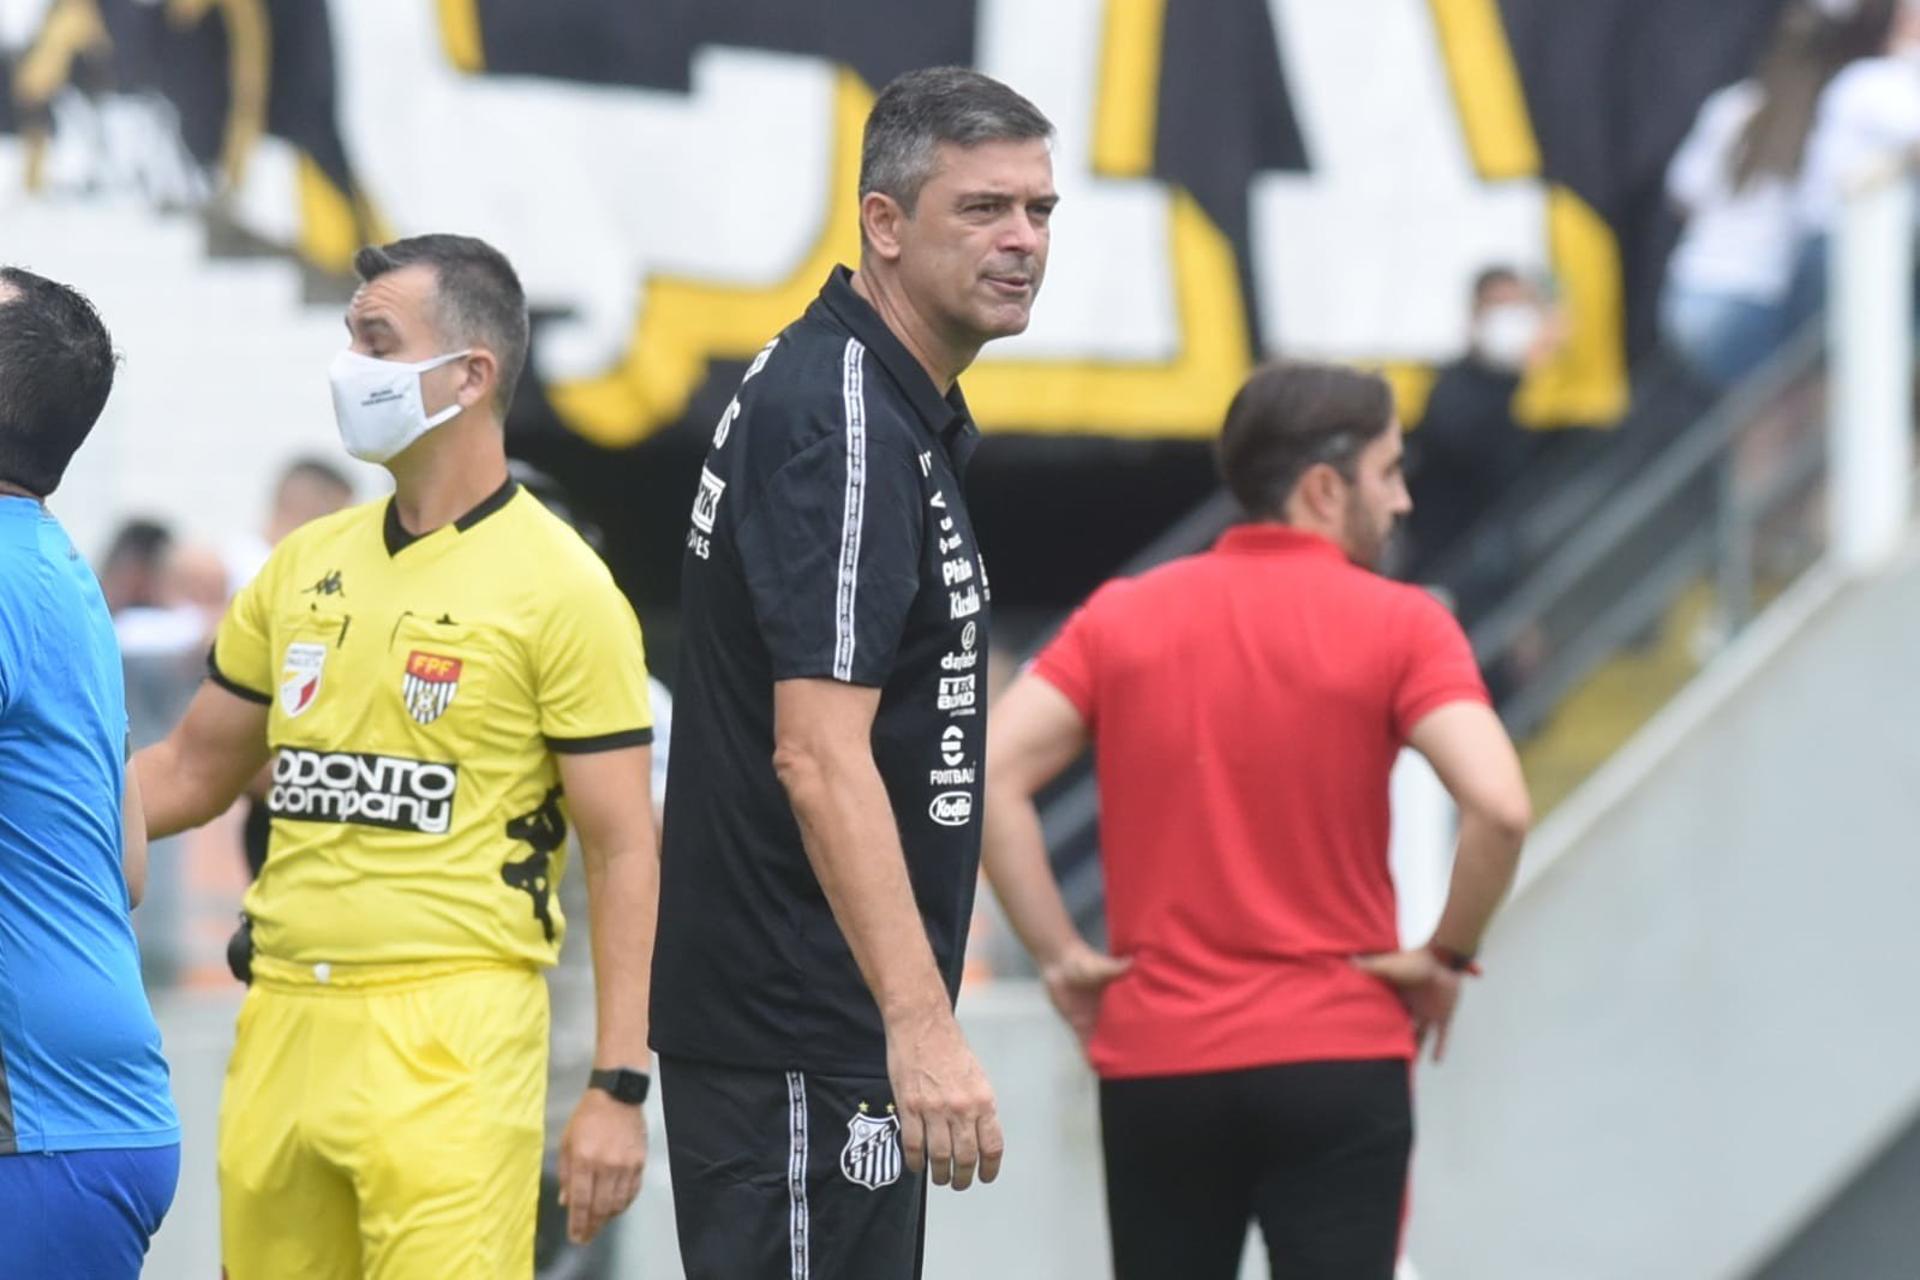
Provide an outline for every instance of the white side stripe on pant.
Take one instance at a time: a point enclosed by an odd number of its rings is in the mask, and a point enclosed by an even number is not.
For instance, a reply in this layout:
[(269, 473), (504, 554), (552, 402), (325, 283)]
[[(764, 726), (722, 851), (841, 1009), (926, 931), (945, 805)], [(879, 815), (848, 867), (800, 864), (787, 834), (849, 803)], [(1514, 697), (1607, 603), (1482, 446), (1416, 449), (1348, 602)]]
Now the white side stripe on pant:
[(789, 1129), (790, 1147), (788, 1177), (790, 1204), (790, 1246), (791, 1280), (810, 1280), (810, 1250), (809, 1217), (806, 1188), (808, 1149), (808, 1126), (804, 1073), (791, 1071), (786, 1074), (789, 1097)]

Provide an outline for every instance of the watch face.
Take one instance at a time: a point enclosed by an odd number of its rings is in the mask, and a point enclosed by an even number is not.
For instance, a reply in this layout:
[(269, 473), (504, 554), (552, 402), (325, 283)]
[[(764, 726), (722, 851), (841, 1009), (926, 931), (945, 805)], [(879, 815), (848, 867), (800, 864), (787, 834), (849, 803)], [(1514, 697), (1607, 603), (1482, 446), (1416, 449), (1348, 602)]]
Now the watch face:
[(592, 1084), (603, 1089), (618, 1101), (629, 1104), (638, 1105), (644, 1103), (648, 1095), (649, 1077), (644, 1073), (622, 1069), (612, 1069), (593, 1072)]

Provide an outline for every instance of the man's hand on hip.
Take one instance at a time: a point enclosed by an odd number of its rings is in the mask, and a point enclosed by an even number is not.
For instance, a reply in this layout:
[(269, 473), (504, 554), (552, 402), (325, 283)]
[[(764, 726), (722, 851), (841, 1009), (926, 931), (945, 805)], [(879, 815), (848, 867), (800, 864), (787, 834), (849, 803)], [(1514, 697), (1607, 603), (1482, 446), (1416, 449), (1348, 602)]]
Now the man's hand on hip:
[(981, 1182), (994, 1181), (1005, 1149), (992, 1089), (951, 1012), (943, 1007), (928, 1014), (890, 1022), (887, 1028), (888, 1070), (900, 1119), (905, 1160), (912, 1172), (930, 1169), (933, 1183), (964, 1190), (972, 1184), (977, 1169)]
[(1112, 956), (1096, 950), (1082, 942), (1070, 948), (1056, 960), (1043, 967), (1042, 977), (1050, 1000), (1084, 1046), (1093, 1035), (1102, 997), (1108, 985), (1126, 974), (1133, 964), (1130, 958)]
[(568, 1238), (578, 1245), (590, 1242), (608, 1222), (630, 1206), (640, 1190), (647, 1154), (647, 1123), (643, 1106), (620, 1102), (598, 1088), (587, 1089), (566, 1127), (560, 1146), (558, 1170), (561, 1203), (568, 1209)]
[(1437, 1063), (1443, 1059), (1450, 1025), (1461, 992), (1461, 975), (1449, 968), (1428, 948), (1420, 948), (1355, 958), (1354, 963), (1363, 970), (1393, 987), (1413, 1019), (1417, 1049), (1424, 1046), (1429, 1032), (1434, 1036), (1433, 1060)]

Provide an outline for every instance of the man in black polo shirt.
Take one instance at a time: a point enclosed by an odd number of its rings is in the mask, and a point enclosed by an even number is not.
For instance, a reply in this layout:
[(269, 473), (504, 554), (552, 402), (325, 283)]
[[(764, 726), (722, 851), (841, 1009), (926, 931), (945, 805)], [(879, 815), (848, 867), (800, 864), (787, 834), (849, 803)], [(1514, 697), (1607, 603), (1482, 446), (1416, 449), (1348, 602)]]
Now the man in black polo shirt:
[(836, 269), (807, 313), (760, 352), (717, 426), (699, 481), (686, 550), (678, 729), (669, 780), (652, 1043), (660, 1055), (681, 1251), (689, 1278), (917, 1277), (924, 1215), (924, 1172), (958, 1189), (996, 1176), (1003, 1145), (990, 1087), (953, 1018), (978, 867), (989, 592), (960, 479), (978, 435), (955, 381), (988, 340), (1024, 331), (1044, 272), (1053, 204), (1049, 121), (1016, 92), (970, 70), (909, 72), (883, 90), (866, 125), (860, 182), (862, 254), (858, 272)]

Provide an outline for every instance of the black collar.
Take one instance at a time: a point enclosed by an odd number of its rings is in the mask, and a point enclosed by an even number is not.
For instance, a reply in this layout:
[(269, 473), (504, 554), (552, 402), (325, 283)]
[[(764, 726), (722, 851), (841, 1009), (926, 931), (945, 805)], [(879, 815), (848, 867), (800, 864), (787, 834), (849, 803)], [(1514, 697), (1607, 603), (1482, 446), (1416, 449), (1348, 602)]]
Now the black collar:
[(970, 452), (978, 432), (958, 383), (943, 397), (927, 372), (874, 309), (851, 285), (852, 272), (844, 266), (836, 265), (821, 290), (818, 302), (876, 357), (914, 409), (928, 431), (958, 463)]
[[(452, 523), (456, 531), (464, 533), (506, 505), (520, 488), (518, 482), (510, 478), (495, 491)], [(383, 534), (386, 548), (392, 556), (435, 531), (418, 534), (409, 531), (401, 523), (394, 500), (390, 498), (386, 508), (383, 525)]]

